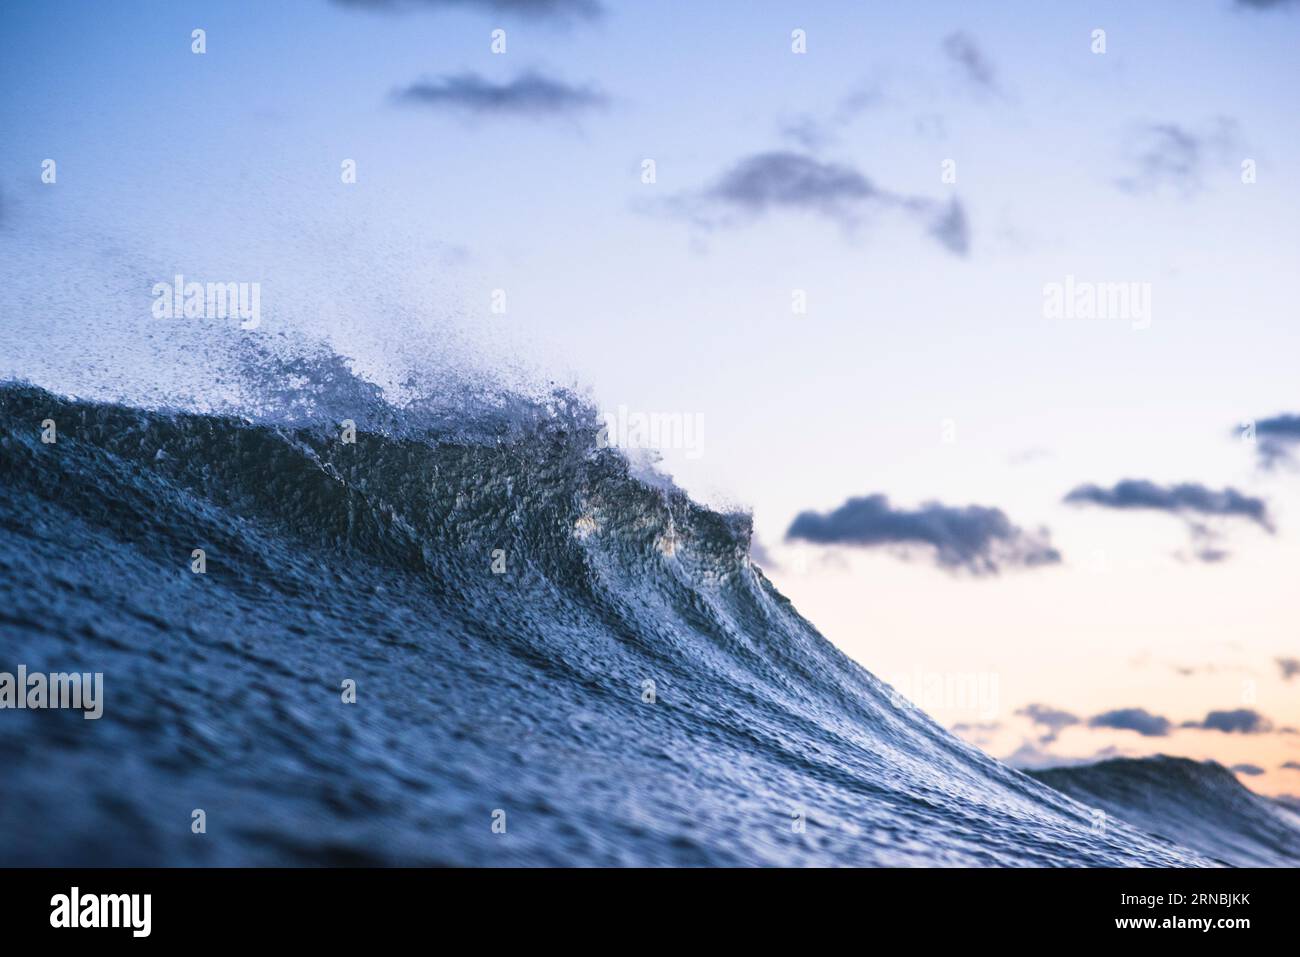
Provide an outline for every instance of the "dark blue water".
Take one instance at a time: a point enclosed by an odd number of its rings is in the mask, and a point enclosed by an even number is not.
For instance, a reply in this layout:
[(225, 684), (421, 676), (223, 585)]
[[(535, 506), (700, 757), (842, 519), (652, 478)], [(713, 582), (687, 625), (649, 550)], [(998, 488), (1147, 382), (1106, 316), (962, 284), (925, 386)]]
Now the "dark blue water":
[(1113, 759), (1090, 765), (1033, 772), (1035, 777), (1063, 792), (1176, 845), (1192, 849), (1216, 861), (1235, 866), (1283, 867), (1300, 865), (1300, 817), (1286, 807), (1250, 791), (1240, 783), (1232, 772), (1217, 763), (1163, 756), (1136, 759)]
[[(85, 403), (14, 384), (0, 388), (0, 670), (103, 672), (104, 717), (90, 722), (74, 711), (0, 711), (0, 864), (894, 865), (1140, 865), (1206, 863), (1199, 855), (1114, 821), (1098, 829), (1090, 809), (957, 740), (827, 643), (748, 559), (749, 520), (705, 510), (671, 487), (638, 480), (618, 451), (598, 448), (592, 416), (562, 406), (484, 414), (456, 428), (413, 425), (406, 413), (368, 411), (354, 445), (342, 443), (337, 423), (285, 425)], [(192, 549), (206, 550), (206, 575), (191, 572)], [(44, 419), (57, 422), (57, 443), (39, 441)], [(191, 833), (193, 810), (206, 812), (206, 834)], [(355, 681), (357, 703), (341, 701), (344, 681)]]

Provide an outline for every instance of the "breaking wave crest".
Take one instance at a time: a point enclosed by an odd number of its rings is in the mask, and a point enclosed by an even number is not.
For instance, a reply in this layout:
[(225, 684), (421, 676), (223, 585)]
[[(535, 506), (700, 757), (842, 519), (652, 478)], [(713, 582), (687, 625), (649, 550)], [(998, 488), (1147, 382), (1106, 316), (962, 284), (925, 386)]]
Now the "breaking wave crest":
[[(443, 392), (444, 399), (393, 404), (327, 356), (268, 377), (286, 385), (240, 415), (152, 409), (70, 399), (21, 383), (0, 387), (0, 668), (104, 673), (103, 718), (59, 711), (8, 711), (0, 744), (6, 779), (0, 831), (12, 836), (0, 864), (784, 864), (1145, 865), (1209, 863), (1197, 853), (1116, 822), (1098, 830), (1091, 809), (962, 743), (827, 642), (749, 561), (749, 516), (708, 511), (666, 481), (643, 481), (618, 451), (599, 447), (597, 415), (577, 397)], [(190, 833), (195, 808), (206, 814), (205, 838)], [(194, 549), (204, 550), (205, 574), (192, 572)], [(42, 442), (44, 422), (54, 422), (58, 441)], [(345, 683), (355, 682), (356, 703), (343, 703)]]

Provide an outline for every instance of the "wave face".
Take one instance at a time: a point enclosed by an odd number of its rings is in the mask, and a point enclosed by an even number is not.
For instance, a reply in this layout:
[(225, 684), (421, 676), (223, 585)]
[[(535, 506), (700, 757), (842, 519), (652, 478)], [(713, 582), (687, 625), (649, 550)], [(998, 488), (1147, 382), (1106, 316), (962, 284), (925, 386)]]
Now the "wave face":
[(1164, 841), (1197, 851), (1215, 861), (1235, 866), (1295, 866), (1300, 863), (1300, 819), (1282, 806), (1250, 791), (1227, 769), (1216, 763), (1162, 755), (1136, 759), (1112, 759), (1090, 765), (1033, 771), (1031, 775), (1082, 802), (1092, 804)]
[[(73, 401), (23, 384), (0, 388), (0, 670), (103, 672), (104, 716), (94, 722), (73, 711), (0, 711), (5, 800), (0, 803), (0, 864), (899, 865), (1153, 865), (1209, 863), (1196, 854), (1117, 823), (1094, 834), (1090, 809), (960, 742), (824, 640), (748, 559), (749, 518), (705, 510), (669, 484), (638, 480), (620, 452), (598, 448), (593, 415), (559, 405), (478, 418), (470, 429), (368, 421), (348, 445), (336, 425), (282, 424)], [(206, 574), (191, 572), (192, 549), (206, 550)], [(45, 419), (57, 423), (57, 443), (40, 442)], [(206, 834), (190, 832), (195, 808), (206, 812)], [(355, 681), (357, 703), (342, 702), (344, 681)]]

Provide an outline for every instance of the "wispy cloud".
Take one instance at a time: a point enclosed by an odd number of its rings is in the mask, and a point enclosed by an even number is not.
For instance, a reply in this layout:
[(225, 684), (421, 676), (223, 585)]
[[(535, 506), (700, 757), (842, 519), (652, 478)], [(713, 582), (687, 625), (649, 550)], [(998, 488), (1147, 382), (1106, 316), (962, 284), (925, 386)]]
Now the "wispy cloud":
[(541, 19), (592, 19), (602, 14), (605, 7), (597, 0), (332, 0), (336, 5), (370, 11), (387, 12), (405, 12), (417, 10), (438, 10), (477, 9), (496, 14), (514, 14)]
[(806, 511), (798, 515), (787, 531), (787, 538), (820, 544), (865, 547), (885, 546), (903, 550), (917, 545), (932, 549), (935, 564), (948, 571), (964, 570), (976, 575), (995, 574), (1006, 567), (1035, 567), (1059, 563), (1062, 557), (1051, 545), (1047, 531), (1029, 532), (1015, 526), (1000, 509), (978, 506), (950, 507), (932, 501), (916, 509), (894, 508), (884, 494), (852, 498), (829, 513)]
[(995, 721), (987, 722), (960, 722), (952, 725), (951, 730), (965, 740), (977, 746), (984, 747), (992, 741), (994, 735), (1001, 729), (1002, 723)]
[(1246, 495), (1231, 487), (1215, 491), (1197, 483), (1186, 483), (1164, 486), (1145, 480), (1128, 479), (1119, 482), (1109, 489), (1092, 484), (1081, 485), (1066, 495), (1065, 502), (1077, 504), (1092, 504), (1117, 509), (1143, 509), (1188, 514), (1244, 517), (1271, 531), (1272, 526), (1263, 500)]
[(1064, 502), (1075, 505), (1092, 505), (1114, 509), (1159, 511), (1176, 515), (1186, 521), (1197, 547), (1196, 558), (1206, 562), (1222, 561), (1229, 553), (1213, 545), (1218, 536), (1202, 519), (1242, 518), (1257, 524), (1266, 531), (1273, 533), (1273, 524), (1265, 502), (1230, 487), (1216, 491), (1198, 483), (1182, 483), (1164, 486), (1145, 480), (1125, 479), (1108, 488), (1089, 483), (1076, 487), (1065, 496)]
[(1011, 766), (1028, 770), (1044, 770), (1050, 768), (1083, 766), (1118, 757), (1124, 757), (1122, 750), (1112, 745), (1102, 749), (1089, 756), (1072, 758), (1059, 756), (1029, 740), (1024, 740), (1016, 750), (1000, 759)]
[(998, 93), (998, 84), (993, 66), (972, 36), (963, 31), (957, 31), (950, 34), (943, 39), (941, 46), (944, 53), (956, 66), (964, 80), (979, 91), (989, 93)]
[(1231, 770), (1236, 773), (1251, 776), (1258, 776), (1265, 774), (1265, 769), (1257, 765), (1248, 763), (1240, 763), (1231, 766)]
[(792, 152), (768, 152), (747, 157), (728, 170), (707, 193), (710, 197), (724, 203), (760, 213), (779, 207), (811, 209), (833, 217), (841, 215), (846, 208), (865, 200), (879, 200), (883, 195), (865, 176), (850, 166), (826, 162)]
[(1202, 188), (1208, 167), (1226, 161), (1231, 151), (1237, 147), (1239, 136), (1236, 122), (1226, 118), (1219, 118), (1202, 131), (1171, 122), (1146, 123), (1136, 127), (1126, 140), (1125, 147), (1129, 170), (1115, 181), (1118, 187), (1129, 193), (1151, 193), (1169, 189), (1184, 195), (1191, 195)]
[(828, 113), (820, 117), (811, 113), (803, 113), (782, 122), (779, 128), (782, 136), (810, 152), (815, 152), (838, 140), (840, 132), (863, 113), (882, 104), (885, 100), (883, 83), (878, 79), (862, 84), (843, 97)]
[(954, 200), (935, 217), (931, 220), (928, 230), (929, 234), (951, 253), (964, 256), (969, 250), (969, 226), (964, 208), (958, 201)]
[(1168, 736), (1173, 726), (1167, 718), (1147, 712), (1145, 709), (1136, 707), (1111, 710), (1094, 716), (1088, 720), (1089, 727), (1133, 731), (1143, 736), (1152, 737)]
[(1235, 0), (1236, 6), (1247, 9), (1263, 11), (1265, 10), (1280, 9), (1288, 7), (1300, 6), (1300, 0)]
[(1286, 770), (1291, 770), (1300, 771), (1300, 762), (1294, 761), (1288, 761), (1279, 766), (1280, 768)]
[(438, 109), (449, 109), (477, 115), (551, 116), (576, 113), (605, 105), (606, 97), (594, 88), (574, 86), (535, 72), (527, 72), (508, 82), (496, 84), (470, 72), (433, 79), (424, 79), (396, 91), (393, 95), (398, 102)]
[(819, 215), (850, 228), (871, 213), (899, 211), (924, 226), (928, 234), (954, 255), (964, 256), (970, 249), (970, 230), (964, 209), (956, 199), (947, 202), (896, 193), (878, 187), (860, 171), (847, 164), (823, 161), (798, 152), (771, 151), (746, 156), (722, 174), (715, 183), (700, 194), (679, 198), (675, 209), (703, 226), (731, 225), (737, 215), (750, 218), (781, 211), (802, 211)]
[(1295, 449), (1300, 443), (1300, 415), (1290, 414), (1280, 414), (1254, 422), (1254, 434), (1257, 453), (1264, 467), (1270, 468), (1282, 463), (1293, 463)]
[(1294, 677), (1300, 674), (1300, 658), (1290, 657), (1278, 657), (1275, 660), (1280, 670), (1283, 680), (1288, 682)]
[(1031, 703), (1016, 711), (1016, 715), (1028, 718), (1034, 725), (1044, 729), (1039, 738), (1039, 744), (1048, 744), (1054, 742), (1064, 728), (1081, 723), (1080, 719), (1069, 712), (1043, 704)]

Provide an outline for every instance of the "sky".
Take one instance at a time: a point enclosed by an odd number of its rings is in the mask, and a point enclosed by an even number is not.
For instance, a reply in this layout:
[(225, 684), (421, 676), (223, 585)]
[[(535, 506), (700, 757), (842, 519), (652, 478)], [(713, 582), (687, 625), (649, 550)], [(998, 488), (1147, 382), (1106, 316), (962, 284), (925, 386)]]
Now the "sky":
[[(461, 365), (583, 389), (600, 409), (693, 424), (660, 450), (661, 467), (702, 502), (753, 511), (756, 562), (833, 643), (989, 753), (1028, 766), (1155, 752), (1218, 760), (1263, 794), (1300, 794), (1300, 634), (1293, 611), (1300, 542), (1300, 394), (1294, 369), (1297, 341), (1299, 3), (1231, 0), (1130, 3), (621, 3), (614, 0), (291, 0), (282, 3), (19, 2), (0, 12), (0, 375), (87, 397), (219, 406), (232, 388), (210, 359), (232, 341), (297, 334), (324, 339), (362, 374), (390, 387), (424, 364)], [(179, 273), (201, 280), (261, 283), (260, 327), (155, 319), (149, 290)]]

